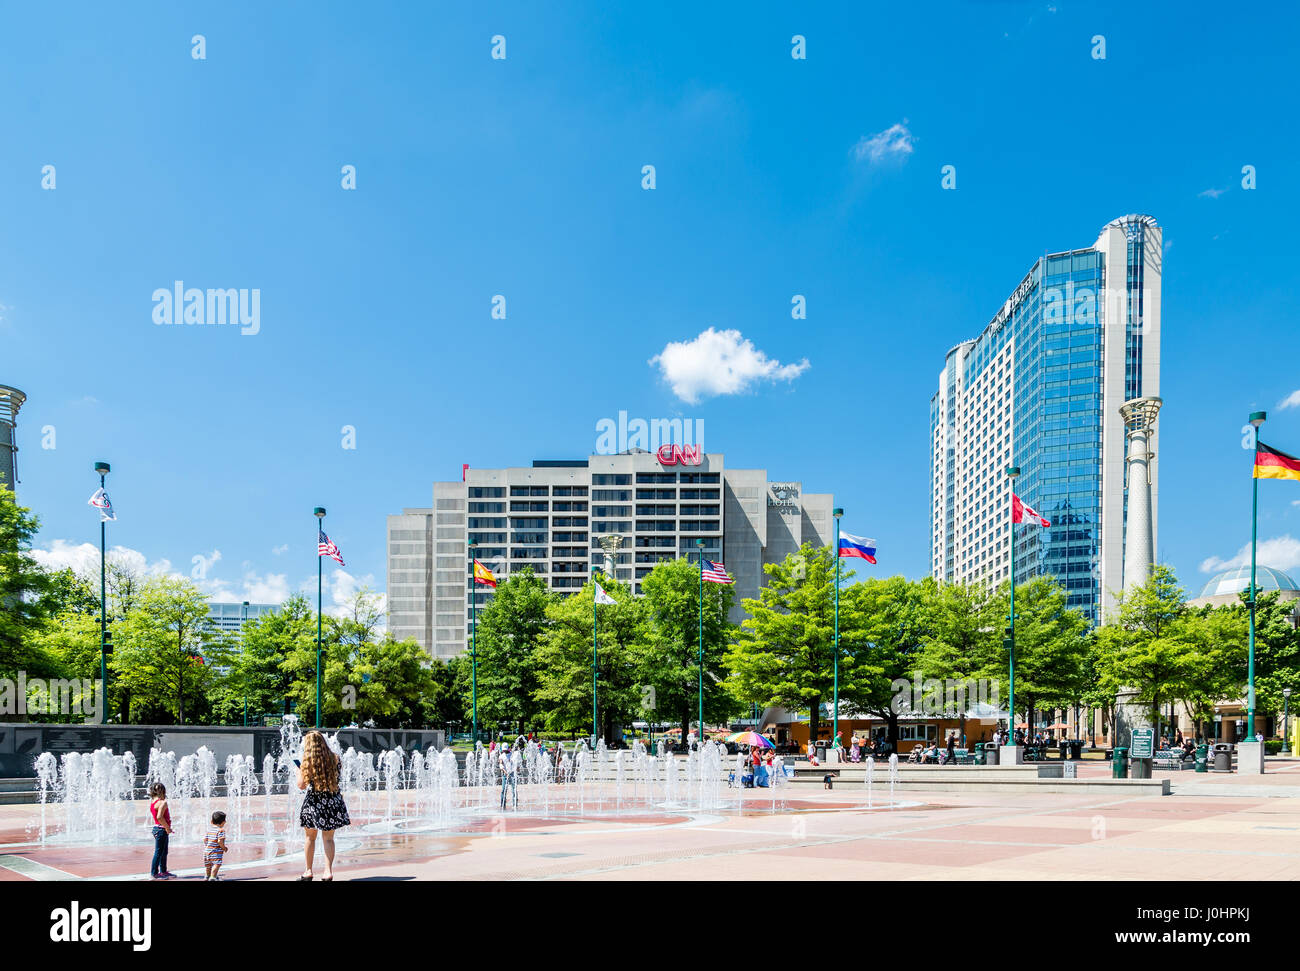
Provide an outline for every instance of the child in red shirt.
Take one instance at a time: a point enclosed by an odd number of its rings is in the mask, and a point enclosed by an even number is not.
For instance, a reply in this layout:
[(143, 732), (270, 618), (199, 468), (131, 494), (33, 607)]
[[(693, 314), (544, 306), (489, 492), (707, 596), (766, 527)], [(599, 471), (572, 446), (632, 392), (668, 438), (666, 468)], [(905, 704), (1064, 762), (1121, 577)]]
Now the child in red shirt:
[(167, 880), (176, 878), (167, 868), (167, 860), (169, 837), (172, 832), (170, 814), (165, 787), (160, 783), (154, 783), (149, 791), (151, 797), (150, 812), (153, 823), (152, 832), (156, 844), (151, 865), (151, 879)]

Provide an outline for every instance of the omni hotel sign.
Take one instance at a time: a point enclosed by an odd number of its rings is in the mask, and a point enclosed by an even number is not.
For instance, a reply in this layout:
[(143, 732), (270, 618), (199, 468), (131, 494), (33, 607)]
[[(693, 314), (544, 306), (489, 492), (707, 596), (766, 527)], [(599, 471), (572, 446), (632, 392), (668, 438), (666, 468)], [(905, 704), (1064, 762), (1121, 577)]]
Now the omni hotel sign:
[(1023, 300), (1034, 288), (1038, 284), (1033, 270), (1029, 272), (990, 323), (989, 328), (993, 333), (999, 330), (1011, 316)]
[(772, 483), (769, 489), (768, 506), (784, 512), (799, 512), (799, 483)]

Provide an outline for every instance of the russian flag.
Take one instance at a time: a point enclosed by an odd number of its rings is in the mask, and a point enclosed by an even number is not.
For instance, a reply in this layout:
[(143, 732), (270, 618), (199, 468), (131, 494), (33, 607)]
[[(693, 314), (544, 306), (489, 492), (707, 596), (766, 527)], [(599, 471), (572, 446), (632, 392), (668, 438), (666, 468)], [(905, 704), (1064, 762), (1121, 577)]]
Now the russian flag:
[(859, 537), (851, 534), (841, 533), (838, 552), (839, 557), (860, 557), (872, 564), (876, 564), (876, 547), (875, 540)]

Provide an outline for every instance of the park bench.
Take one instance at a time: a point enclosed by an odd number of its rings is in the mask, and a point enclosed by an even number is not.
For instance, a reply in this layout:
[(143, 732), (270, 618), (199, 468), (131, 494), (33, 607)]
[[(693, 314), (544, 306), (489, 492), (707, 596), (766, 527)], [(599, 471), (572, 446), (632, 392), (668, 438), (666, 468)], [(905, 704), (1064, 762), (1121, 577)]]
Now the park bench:
[(1153, 753), (1153, 768), (1173, 770), (1194, 769), (1194, 760), (1184, 760), (1182, 750), (1162, 750)]

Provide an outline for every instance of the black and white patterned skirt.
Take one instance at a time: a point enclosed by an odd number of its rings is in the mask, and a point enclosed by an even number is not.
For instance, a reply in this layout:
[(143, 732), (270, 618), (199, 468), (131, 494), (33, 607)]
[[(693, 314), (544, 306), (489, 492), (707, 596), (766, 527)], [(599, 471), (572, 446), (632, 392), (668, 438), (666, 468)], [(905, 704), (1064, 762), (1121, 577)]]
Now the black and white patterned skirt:
[(305, 828), (327, 831), (332, 831), (351, 824), (344, 798), (339, 792), (329, 793), (319, 792), (309, 787), (306, 792), (300, 814), (300, 825)]

